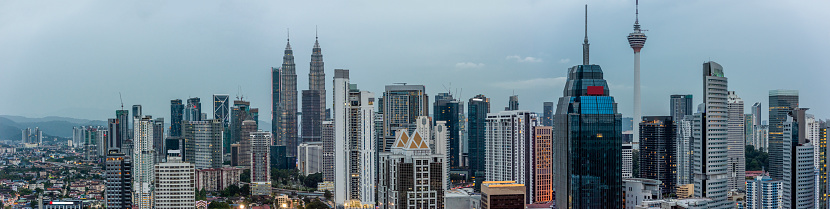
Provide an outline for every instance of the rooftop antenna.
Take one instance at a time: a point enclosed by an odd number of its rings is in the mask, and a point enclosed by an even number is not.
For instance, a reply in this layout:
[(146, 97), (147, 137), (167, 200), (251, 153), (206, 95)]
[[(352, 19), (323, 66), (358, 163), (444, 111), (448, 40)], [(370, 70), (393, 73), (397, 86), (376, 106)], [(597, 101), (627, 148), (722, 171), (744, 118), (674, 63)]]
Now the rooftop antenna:
[(408, 83), (392, 83), (395, 84), (405, 85)]
[(317, 41), (318, 37), (318, 32), (317, 25), (315, 25), (315, 38)]
[(583, 65), (589, 65), (589, 46), (587, 34), (587, 3), (585, 6), (585, 36), (583, 46)]
[(290, 28), (287, 28), (287, 41), (290, 42)]
[(119, 97), (121, 104), (121, 110), (124, 110), (123, 100), (122, 97), (121, 92), (119, 92)]

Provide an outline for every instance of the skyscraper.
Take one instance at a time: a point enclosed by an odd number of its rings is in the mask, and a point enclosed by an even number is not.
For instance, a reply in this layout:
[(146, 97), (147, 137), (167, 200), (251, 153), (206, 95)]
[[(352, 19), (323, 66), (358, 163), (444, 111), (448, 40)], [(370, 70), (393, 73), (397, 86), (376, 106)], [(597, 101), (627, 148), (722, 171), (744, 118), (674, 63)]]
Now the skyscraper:
[[(228, 147), (232, 144), (238, 143), (245, 137), (247, 133), (243, 133), (242, 126), (243, 122), (247, 120), (251, 120), (258, 123), (257, 119), (258, 109), (250, 107), (250, 102), (241, 100), (235, 100), (234, 105), (231, 109), (231, 122), (229, 130), (230, 132), (230, 139), (223, 143), (226, 148), (225, 152), (229, 152)], [(258, 126), (254, 128), (256, 130)]]
[(160, 209), (195, 208), (195, 190), (195, 173), (194, 164), (183, 162), (180, 156), (166, 157), (166, 162), (157, 164), (154, 167), (156, 189), (155, 194), (154, 209)]
[(490, 113), (490, 99), (480, 94), (468, 100), (468, 140), (469, 174), (475, 182), (475, 190), (480, 192), (481, 182), (486, 178), (485, 169), (485, 142), (486, 122), (487, 114)]
[(770, 177), (774, 179), (782, 179), (783, 177), (782, 169), (783, 163), (782, 158), (783, 160), (783, 126), (787, 119), (787, 114), (794, 109), (798, 107), (799, 99), (798, 90), (790, 90), (778, 89), (778, 90), (769, 90), (769, 116), (768, 137), (770, 173)]
[(534, 156), (535, 156), (534, 141), (534, 126), (538, 126), (538, 119), (536, 114), (531, 112), (518, 110), (519, 111), (506, 111), (488, 114), (486, 122), (486, 130), (485, 134), (486, 152), (485, 156), (486, 168), (486, 177), (487, 181), (515, 181), (520, 184), (528, 185), (525, 192), (526, 196), (525, 203), (532, 203), (535, 199), (535, 177), (536, 169)]
[(110, 133), (108, 145), (108, 150), (116, 149), (120, 151), (119, 152), (127, 154), (130, 158), (132, 153), (128, 153), (127, 150), (121, 150), (124, 148), (125, 144), (129, 138), (128, 133), (129, 135), (128, 126), (129, 122), (128, 115), (128, 110), (116, 110), (116, 119), (109, 119), (109, 133)]
[(748, 180), (746, 183), (746, 208), (751, 209), (777, 208), (781, 208), (782, 196), (782, 180), (773, 180), (768, 176), (758, 176), (753, 180)]
[(653, 179), (661, 181), (660, 188), (662, 194), (669, 194), (676, 193), (677, 163), (676, 150), (676, 126), (671, 116), (644, 116), (639, 128), (641, 133), (640, 138), (639, 178)]
[(335, 170), (335, 205), (342, 205), (347, 204), (352, 205), (356, 202), (363, 205), (375, 205), (376, 162), (376, 149), (374, 123), (374, 93), (357, 89), (357, 84), (349, 84), (348, 70), (336, 69), (334, 83), (334, 110)]
[(745, 191), (745, 175), (745, 131), (744, 122), (745, 118), (744, 113), (744, 101), (733, 91), (729, 91), (727, 99), (728, 124), (727, 128), (728, 148), (727, 154), (728, 156), (728, 164), (727, 168), (729, 189), (735, 189)]
[(276, 145), (282, 145), (286, 146), (287, 156), (290, 157), (296, 156), (297, 138), (297, 130), (298, 126), (297, 121), (297, 83), (296, 66), (294, 62), (294, 56), (290, 44), (289, 39), (284, 52), (282, 66), (278, 69), (272, 67), (272, 86), (273, 90), (272, 99), (272, 131), (274, 134), (274, 140)]
[(105, 168), (106, 188), (105, 192), (106, 204), (106, 208), (127, 209), (132, 209), (132, 199), (131, 195), (132, 187), (132, 163), (129, 156), (119, 152), (117, 149), (112, 149), (108, 151)]
[(788, 115), (787, 121), (783, 124), (783, 144), (782, 148), (783, 160), (783, 198), (783, 208), (814, 208), (817, 197), (815, 196), (816, 184), (815, 180), (816, 176), (814, 167), (813, 156), (814, 149), (811, 144), (806, 133), (807, 126), (806, 113), (807, 108), (794, 108)]
[(394, 134), (396, 129), (401, 128), (406, 128), (415, 122), (418, 116), (429, 115), (429, 101), (428, 96), (425, 91), (425, 86), (419, 85), (395, 84), (397, 85), (386, 85), (383, 97), (384, 101), (383, 108), (384, 124), (383, 128), (384, 138), (384, 142), (379, 144), (383, 146), (383, 151), (388, 151), (394, 140)]
[(690, 95), (670, 95), (670, 106), (671, 116), (673, 121), (679, 121), (687, 115), (693, 115), (693, 95), (689, 94)]
[(270, 146), (273, 142), (270, 132), (257, 131), (250, 133), (252, 151), (251, 149), (251, 189), (252, 195), (271, 195), (270, 166)]
[(184, 119), (182, 120), (191, 121), (199, 121), (203, 120), (202, 115), (200, 99), (201, 98), (195, 97), (191, 98), (189, 98), (186, 105), (184, 109)]
[(692, 146), (694, 144), (693, 131), (692, 127), (694, 118), (692, 115), (688, 115), (675, 122), (678, 130), (676, 159), (677, 165), (677, 181), (676, 185), (680, 186), (683, 185), (692, 184), (694, 179), (693, 175), (692, 162), (693, 157)]
[(230, 118), (229, 111), (229, 106), (230, 104), (229, 99), (229, 95), (225, 94), (213, 94), (213, 114), (214, 119), (219, 119), (222, 123), (223, 127), (228, 127)]
[(450, 93), (440, 93), (435, 97), (435, 101), (433, 105), (433, 113), (434, 121), (446, 121), (446, 126), (448, 129), (449, 139), (448, 137), (449, 144), (448, 161), (451, 168), (455, 169), (460, 168), (462, 164), (461, 160), (462, 146), (460, 135), (460, 129), (463, 122), (461, 119), (463, 116), (463, 103), (453, 98)]
[(727, 208), (733, 206), (727, 202), (728, 181), (727, 158), (728, 154), (727, 135), (727, 121), (728, 117), (727, 108), (727, 79), (724, 75), (722, 66), (714, 62), (710, 61), (703, 64), (703, 111), (694, 115), (695, 119), (693, 126), (693, 153), (694, 191), (694, 196), (712, 199), (708, 206), (712, 208)]
[(509, 97), (509, 100), (508, 105), (505, 109), (506, 111), (519, 110), (519, 106), (518, 95), (513, 95)]
[(329, 120), (323, 122), (322, 131), (323, 153), (322, 162), (323, 166), (322, 170), (324, 182), (334, 182), (335, 157), (334, 148), (334, 126), (333, 121)]
[(297, 167), (302, 175), (309, 175), (321, 172), (322, 164), (322, 142), (302, 142), (298, 147), (298, 154), (297, 159), (298, 165)]
[(534, 144), (533, 157), (535, 167), (534, 170), (534, 183), (525, 186), (535, 186), (534, 191), (535, 191), (533, 203), (542, 202), (549, 202), (553, 200), (553, 183), (552, 163), (553, 159), (552, 150), (552, 138), (553, 136), (552, 127), (548, 126), (535, 126), (533, 132), (534, 136), (533, 137)]
[(195, 164), (196, 169), (217, 168), (221, 168), (223, 163), (222, 134), (223, 129), (221, 120), (217, 119), (211, 119), (213, 120), (195, 121), (186, 121), (184, 133), (185, 147), (185, 156), (184, 161), (186, 162)]
[(151, 209), (153, 205), (154, 179), (153, 169), (154, 161), (153, 138), (154, 126), (153, 121), (150, 117), (146, 116), (135, 120), (134, 126), (133, 149), (133, 156), (132, 160), (134, 163), (132, 175), (133, 179), (133, 198), (134, 208), (145, 209)]
[(319, 90), (302, 90), (302, 118), (301, 122), (302, 142), (321, 142), (321, 126), (323, 118), (322, 119), (321, 108), (319, 107), (320, 103), (319, 99), (321, 99)]
[(165, 160), (165, 155), (162, 154), (165, 153), (164, 132), (165, 127), (164, 122), (164, 118), (157, 118), (153, 120), (153, 147), (155, 154), (155, 163), (159, 163)]
[(168, 136), (173, 137), (182, 137), (182, 125), (184, 110), (184, 105), (182, 104), (182, 100), (178, 99), (173, 99), (175, 100), (171, 100), (171, 115), (170, 128)]
[[(308, 96), (318, 96), (317, 99), (310, 98), (306, 99), (305, 91), (303, 91), (303, 136), (305, 141), (307, 135), (312, 136), (312, 141), (320, 141), (321, 133), (321, 128), (322, 123), (326, 118), (326, 101), (325, 74), (323, 57), (319, 43), (315, 36), (315, 42), (312, 51), (309, 75), (309, 91), (317, 91)], [(307, 120), (310, 122), (311, 132), (309, 133), (306, 132)]]
[[(647, 36), (641, 31), (639, 23), (638, 12), (638, 1), (636, 1), (635, 10), (635, 15), (634, 32), (629, 34), (627, 37), (629, 43), (634, 52), (634, 105), (633, 118), (637, 120), (641, 120), (641, 111), (640, 70), (640, 52), (646, 42)], [(633, 132), (633, 137), (635, 141), (640, 139), (639, 135), (640, 133), (637, 126), (635, 124), (635, 129)], [(587, 38), (586, 41), (587, 44)]]
[[(760, 102), (756, 102), (751, 108), (752, 118), (752, 132), (746, 134), (751, 134), (751, 138), (747, 141), (749, 145), (753, 145), (755, 149), (760, 150), (766, 147), (767, 141), (763, 140), (765, 135), (763, 126), (762, 121), (762, 112), (761, 114), (762, 105)], [(765, 152), (769, 150), (764, 149)]]
[(247, 166), (245, 167), (251, 166), (251, 162), (252, 144), (250, 136), (252, 132), (257, 132), (257, 125), (256, 121), (250, 120), (246, 120), (242, 122), (240, 135), (241, 139), (237, 142), (239, 145), (238, 153), (238, 157), (237, 161), (239, 166)]
[[(444, 192), (442, 175), (445, 156), (440, 154), (432, 154), (428, 141), (422, 137), (417, 129), (410, 137), (406, 130), (397, 130), (396, 139), (390, 152), (384, 152), (380, 153), (378, 189), (378, 207), (385, 209), (408, 208), (444, 208)], [(366, 203), (356, 202), (361, 204), (361, 208), (373, 208), (373, 203)]]
[(599, 65), (590, 65), (588, 56), (587, 25), (587, 4), (586, 6), (586, 34), (583, 46), (583, 65), (578, 65), (570, 68), (568, 72), (568, 79), (559, 102), (554, 120), (555, 147), (554, 155), (557, 160), (554, 165), (556, 200), (557, 207), (570, 208), (623, 208), (621, 151), (622, 143), (621, 135), (622, 115), (617, 112), (617, 105), (612, 97), (606, 81)]
[(543, 110), (542, 125), (545, 126), (553, 126), (554, 102), (544, 102), (543, 105)]

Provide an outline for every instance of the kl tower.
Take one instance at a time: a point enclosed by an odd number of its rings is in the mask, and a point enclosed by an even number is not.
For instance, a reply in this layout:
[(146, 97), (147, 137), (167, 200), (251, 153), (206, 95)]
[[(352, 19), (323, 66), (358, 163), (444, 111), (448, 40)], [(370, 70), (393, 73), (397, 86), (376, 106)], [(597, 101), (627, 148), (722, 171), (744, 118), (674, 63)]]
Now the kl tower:
[(639, 124), (642, 119), (641, 110), (641, 102), (640, 79), (640, 52), (644, 45), (647, 37), (641, 30), (638, 20), (638, 0), (635, 0), (635, 15), (634, 32), (629, 34), (627, 38), (630, 45), (634, 52), (634, 114), (632, 123), (633, 129), (633, 134), (632, 141), (637, 142), (636, 147), (639, 147), (639, 139), (640, 133)]

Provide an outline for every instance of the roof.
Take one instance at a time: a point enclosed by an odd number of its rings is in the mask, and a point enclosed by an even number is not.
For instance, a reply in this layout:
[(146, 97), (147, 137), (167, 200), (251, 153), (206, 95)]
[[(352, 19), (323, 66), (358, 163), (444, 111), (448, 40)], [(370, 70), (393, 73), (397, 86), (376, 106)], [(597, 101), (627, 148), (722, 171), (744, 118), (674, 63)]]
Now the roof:
[(392, 148), (410, 150), (421, 149), (425, 149), (429, 150), (428, 141), (423, 139), (420, 134), (417, 130), (413, 133), (411, 137), (407, 134), (405, 130), (398, 130), (398, 133), (396, 135), (396, 139)]

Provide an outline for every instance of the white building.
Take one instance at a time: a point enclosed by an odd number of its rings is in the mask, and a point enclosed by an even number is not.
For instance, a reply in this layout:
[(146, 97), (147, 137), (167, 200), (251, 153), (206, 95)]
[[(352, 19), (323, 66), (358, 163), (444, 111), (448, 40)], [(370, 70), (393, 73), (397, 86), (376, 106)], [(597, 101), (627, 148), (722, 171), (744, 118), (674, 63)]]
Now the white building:
[(336, 69), (334, 83), (334, 112), (333, 116), (334, 120), (335, 192), (334, 190), (335, 204), (340, 205), (353, 205), (359, 204), (365, 207), (374, 207), (375, 201), (375, 191), (376, 173), (375, 164), (376, 145), (374, 119), (375, 99), (373, 93), (357, 89), (357, 84), (349, 84), (348, 70)]
[[(430, 118), (426, 116), (418, 116), (418, 123), (416, 129), (421, 133), (432, 133), (431, 136), (426, 134), (425, 139), (428, 135), (427, 141), (429, 141), (431, 150), (433, 154), (437, 154), (446, 156), (446, 159), (449, 159), (449, 131), (446, 125), (446, 121), (436, 121), (434, 126), (432, 130), (429, 129), (431, 125)], [(444, 171), (443, 176), (444, 181), (442, 184), (445, 190), (450, 190), (449, 168), (449, 164), (448, 160), (444, 160), (444, 165), (442, 169)]]
[(251, 150), (251, 189), (252, 195), (271, 195), (270, 166), (270, 147), (273, 143), (271, 133), (267, 131), (250, 132)]
[(814, 148), (807, 138), (806, 134), (807, 122), (805, 113), (808, 108), (795, 108), (788, 116), (783, 128), (783, 183), (782, 208), (788, 209), (793, 208), (814, 208), (817, 197), (815, 191), (817, 187), (815, 181), (816, 171), (814, 167), (813, 157)]
[(378, 207), (385, 209), (410, 208), (444, 208), (444, 190), (440, 182), (445, 181), (443, 177), (446, 155), (438, 154), (432, 154), (428, 139), (423, 138), (417, 129), (411, 136), (404, 130), (397, 130), (396, 138), (390, 151), (380, 153), (379, 161), (378, 200)]
[(515, 181), (519, 184), (524, 184), (526, 189), (525, 194), (526, 204), (533, 203), (535, 192), (535, 169), (533, 127), (538, 126), (537, 115), (529, 111), (519, 110), (514, 111), (504, 111), (497, 113), (491, 113), (487, 114), (485, 136), (485, 163), (486, 177), (487, 181)]
[(686, 115), (681, 119), (676, 122), (678, 130), (677, 143), (677, 152), (676, 156), (677, 168), (677, 185), (684, 185), (693, 183), (693, 175), (691, 167), (692, 151), (691, 138), (692, 140), (692, 129), (693, 117), (690, 115)]
[(743, 100), (732, 91), (729, 91), (727, 100), (728, 104), (728, 131), (727, 135), (728, 139), (728, 182), (730, 190), (736, 189), (741, 191), (745, 191), (745, 149), (746, 139), (745, 135), (746, 129), (745, 125), (744, 104)]
[(668, 208), (675, 209), (709, 209), (712, 201), (714, 200), (706, 198), (689, 198), (685, 199), (663, 199), (657, 200), (643, 201), (641, 205), (637, 206), (636, 209), (664, 209)]
[(747, 209), (781, 208), (782, 204), (782, 181), (778, 180), (773, 181), (769, 176), (758, 176), (753, 180), (746, 181), (746, 201)]
[(320, 173), (322, 169), (322, 155), (323, 157), (322, 148), (322, 142), (305, 142), (298, 145), (297, 156), (298, 164), (298, 168), (302, 174), (307, 176), (311, 174)]
[(132, 174), (133, 180), (133, 200), (134, 208), (143, 209), (151, 209), (153, 206), (154, 176), (155, 178), (153, 165), (154, 161), (153, 136), (153, 132), (154, 122), (151, 117), (141, 117), (135, 119), (133, 133), (134, 133), (133, 142), (133, 170)]
[(154, 174), (155, 172), (155, 201), (154, 205), (155, 209), (168, 209), (191, 208), (195, 208), (195, 166), (190, 163), (186, 163), (182, 162), (181, 157), (167, 157), (167, 162), (155, 165)]
[[(194, 162), (196, 169), (221, 168), (223, 164), (222, 135), (224, 129), (222, 125), (222, 121), (218, 119), (212, 119), (214, 120), (192, 121), (186, 121), (185, 123), (184, 134), (186, 143), (192, 144), (193, 150), (186, 149), (184, 162)], [(192, 159), (188, 160), (188, 154), (193, 154)]]
[(633, 178), (633, 144), (627, 143), (629, 144), (622, 144), (622, 177), (625, 178)]
[(727, 79), (724, 75), (723, 68), (717, 63), (710, 61), (703, 64), (703, 98), (702, 111), (694, 114), (693, 137), (694, 137), (692, 167), (694, 175), (694, 196), (713, 199), (707, 206), (713, 208), (730, 208), (734, 206), (727, 201), (728, 183), (728, 175), (727, 162), (728, 158), (727, 121), (728, 117), (727, 108)]
[(625, 195), (625, 209), (634, 209), (644, 201), (657, 200), (662, 199), (661, 189), (660, 186), (663, 183), (659, 180), (648, 179), (640, 178), (623, 178), (623, 192)]

